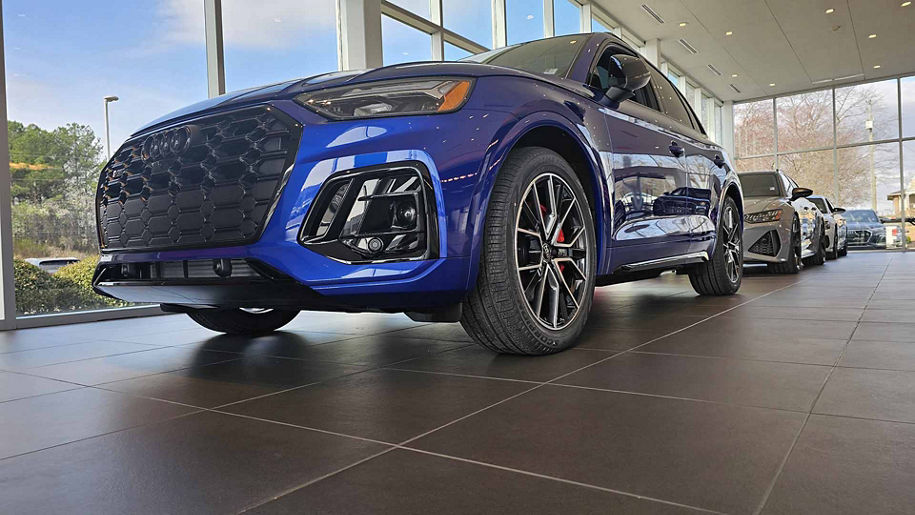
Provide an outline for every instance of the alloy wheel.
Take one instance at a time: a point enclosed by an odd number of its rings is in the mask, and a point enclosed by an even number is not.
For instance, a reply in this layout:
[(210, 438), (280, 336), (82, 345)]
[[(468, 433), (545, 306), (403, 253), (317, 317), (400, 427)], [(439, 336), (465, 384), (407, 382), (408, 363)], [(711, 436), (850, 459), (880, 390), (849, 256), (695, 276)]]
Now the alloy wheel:
[(733, 209), (729, 206), (724, 215), (723, 225), (724, 233), (724, 243), (723, 247), (725, 252), (726, 266), (726, 271), (728, 278), (731, 283), (736, 283), (739, 279), (742, 265), (741, 230)]
[(548, 329), (557, 330), (565, 328), (578, 316), (587, 288), (589, 248), (582, 210), (583, 202), (559, 175), (552, 173), (544, 173), (532, 180), (524, 191), (516, 218), (516, 241), (515, 262), (518, 280), (530, 312), (539, 323)]

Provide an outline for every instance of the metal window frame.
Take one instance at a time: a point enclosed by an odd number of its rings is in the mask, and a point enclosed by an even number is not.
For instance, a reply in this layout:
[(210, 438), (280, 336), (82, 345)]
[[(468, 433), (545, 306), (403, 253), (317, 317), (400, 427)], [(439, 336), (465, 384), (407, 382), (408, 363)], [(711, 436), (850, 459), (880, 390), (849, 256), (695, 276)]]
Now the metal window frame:
[(381, 0), (381, 14), (410, 27), (431, 35), (432, 55), (433, 60), (444, 60), (444, 46), (446, 42), (472, 54), (486, 51), (490, 49), (443, 26), (443, 0), (430, 0), (431, 20), (385, 0)]

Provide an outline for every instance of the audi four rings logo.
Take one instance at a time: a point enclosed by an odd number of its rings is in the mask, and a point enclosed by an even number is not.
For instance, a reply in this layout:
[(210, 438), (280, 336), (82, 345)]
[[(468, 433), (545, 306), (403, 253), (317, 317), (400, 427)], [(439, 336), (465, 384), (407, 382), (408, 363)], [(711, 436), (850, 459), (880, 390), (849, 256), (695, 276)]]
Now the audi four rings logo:
[(142, 146), (142, 158), (147, 161), (153, 161), (168, 158), (174, 158), (179, 156), (185, 152), (191, 145), (195, 143), (199, 135), (199, 127), (192, 125), (187, 125), (158, 133), (147, 137)]

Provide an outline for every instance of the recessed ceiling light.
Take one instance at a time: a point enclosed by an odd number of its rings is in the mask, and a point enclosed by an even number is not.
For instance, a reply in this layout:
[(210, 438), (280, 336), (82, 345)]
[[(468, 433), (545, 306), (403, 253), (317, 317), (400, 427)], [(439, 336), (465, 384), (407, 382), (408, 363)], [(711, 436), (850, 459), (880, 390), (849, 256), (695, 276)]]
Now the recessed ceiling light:
[(873, 39), (877, 37), (877, 34), (869, 34), (868, 37), (869, 39)]
[(684, 21), (685, 22), (680, 22), (679, 25), (680, 27), (684, 27), (688, 25), (688, 23)]
[(881, 67), (881, 65), (874, 65), (873, 68), (876, 69), (880, 69)]
[(731, 31), (727, 31), (725, 34), (725, 36), (729, 36), (733, 35), (733, 32)]
[(737, 78), (738, 76), (738, 74), (734, 73), (736, 74), (732, 74), (731, 77), (733, 78)]
[(830, 14), (834, 13), (834, 9), (832, 8), (827, 8), (825, 12), (826, 14)]
[(904, 1), (906, 2), (902, 2), (900, 6), (902, 7), (906, 7), (910, 5), (911, 5), (912, 2), (910, 1)]
[(769, 86), (772, 87), (776, 86), (776, 84), (774, 83), (770, 83)]

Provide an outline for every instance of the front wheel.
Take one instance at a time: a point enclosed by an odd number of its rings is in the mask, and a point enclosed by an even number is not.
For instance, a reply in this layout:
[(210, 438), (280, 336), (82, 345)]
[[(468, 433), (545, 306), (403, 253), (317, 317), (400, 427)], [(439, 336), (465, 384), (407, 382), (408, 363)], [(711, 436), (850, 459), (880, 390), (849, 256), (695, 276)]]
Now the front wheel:
[(537, 147), (526, 147), (511, 153), (501, 168), (488, 203), (477, 282), (463, 306), (461, 324), (475, 342), (495, 352), (511, 354), (540, 355), (558, 352), (573, 345), (584, 327), (591, 305), (595, 282), (596, 252), (594, 228), (589, 201), (571, 166), (554, 151)]
[(733, 199), (726, 198), (721, 213), (721, 219), (715, 244), (715, 251), (711, 259), (694, 267), (689, 273), (689, 279), (695, 291), (701, 295), (712, 295), (716, 296), (731, 295), (737, 292), (740, 287), (742, 279), (743, 256), (742, 235), (739, 212)]
[(825, 231), (821, 231), (817, 243), (817, 249), (815, 254), (805, 260), (804, 264), (808, 266), (819, 266), (824, 264), (827, 256)]
[(237, 308), (235, 309), (202, 309), (188, 312), (189, 316), (200, 325), (208, 329), (229, 334), (248, 335), (255, 335), (268, 333), (277, 330), (285, 325), (298, 315), (299, 311), (295, 310), (264, 309), (252, 308)]
[(826, 260), (834, 260), (839, 257), (838, 236), (838, 232), (836, 228), (831, 239), (833, 250), (831, 251), (827, 251), (826, 256)]

